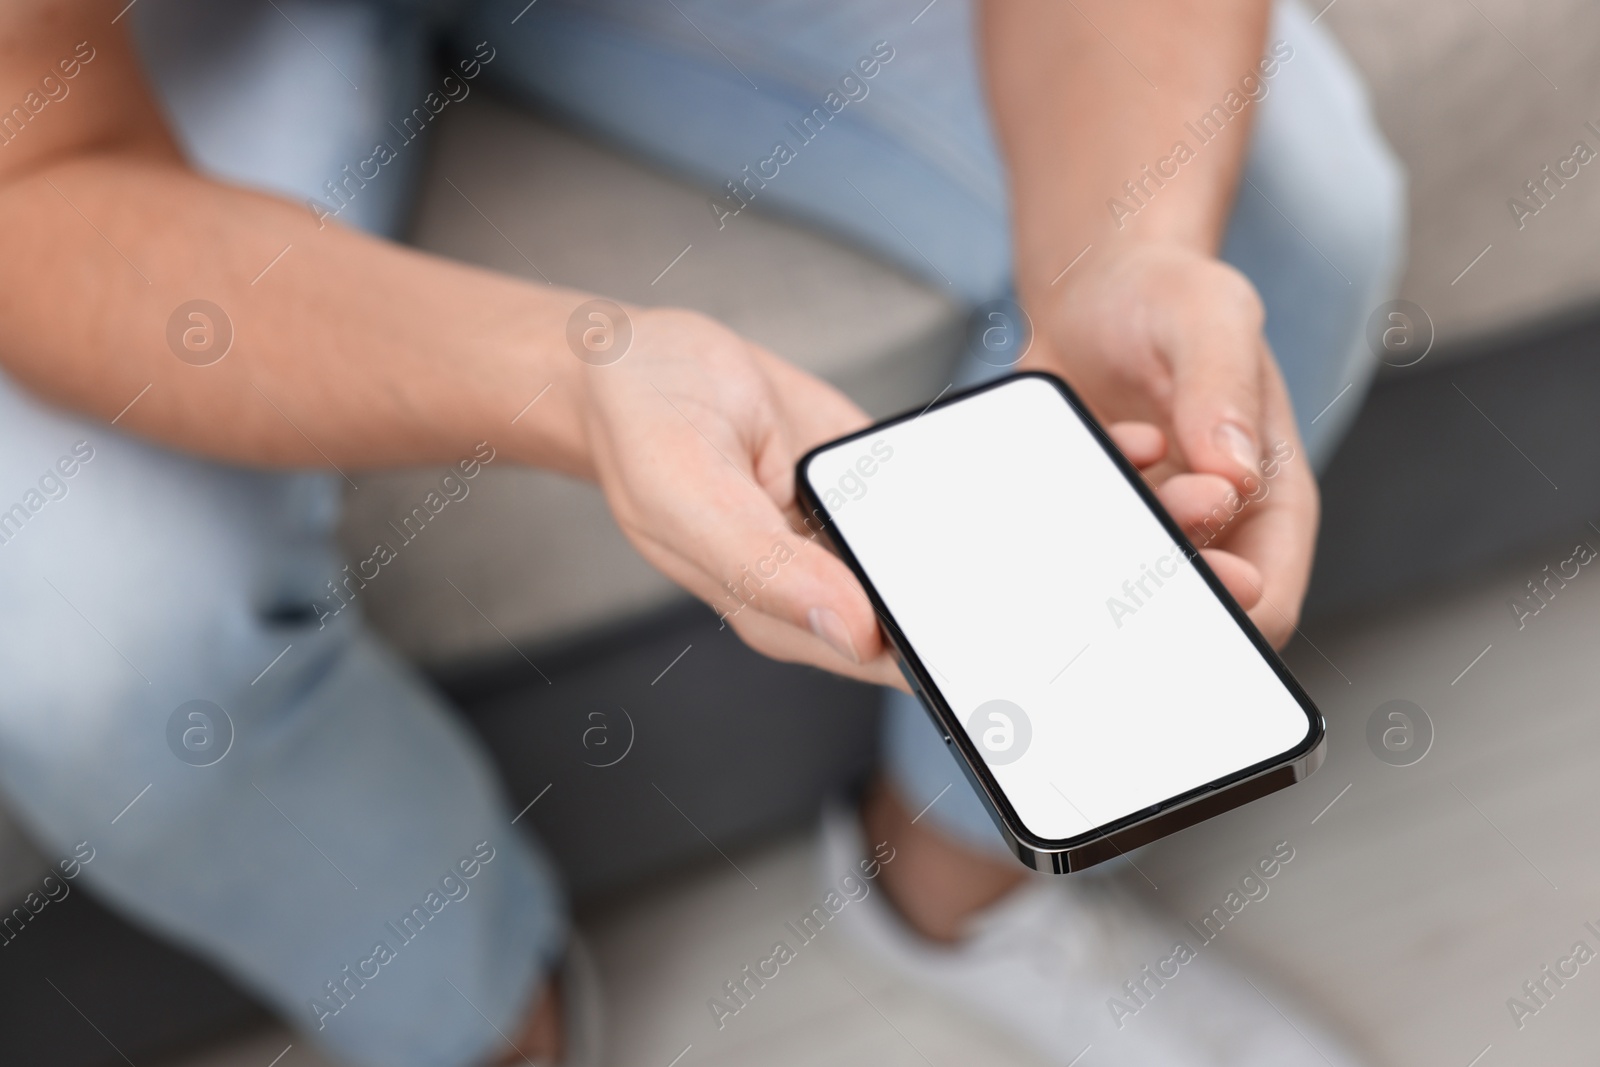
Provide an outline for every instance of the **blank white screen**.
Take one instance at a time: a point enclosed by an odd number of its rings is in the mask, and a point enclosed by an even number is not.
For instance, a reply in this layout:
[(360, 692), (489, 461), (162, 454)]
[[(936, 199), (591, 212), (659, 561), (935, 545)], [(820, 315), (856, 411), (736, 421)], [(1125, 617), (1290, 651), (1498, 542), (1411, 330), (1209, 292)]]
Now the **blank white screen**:
[[(815, 455), (806, 471), (810, 484), (961, 723), (988, 701), (1005, 700), (1022, 709), (1032, 731), (1024, 751), (1014, 723), (1008, 749), (991, 759), (982, 736), (1004, 750), (1009, 736), (997, 719), (970, 735), (1027, 829), (1044, 840), (1071, 838), (1288, 751), (1307, 738), (1307, 715), (1052, 384), (1042, 379), (1024, 377)], [(1148, 577), (1154, 566), (1171, 576)]]

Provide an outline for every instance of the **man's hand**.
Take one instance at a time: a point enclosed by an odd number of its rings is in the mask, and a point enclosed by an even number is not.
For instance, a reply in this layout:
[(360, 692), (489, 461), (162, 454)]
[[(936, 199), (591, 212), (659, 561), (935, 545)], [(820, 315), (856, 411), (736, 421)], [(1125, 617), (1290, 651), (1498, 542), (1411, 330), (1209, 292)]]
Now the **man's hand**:
[[(1242, 86), (1263, 84), (1269, 0), (1159, 0), (1135, 5), (1112, 0), (984, 0), (982, 28), (991, 102), (1010, 175), (1019, 293), (1035, 324), (1034, 348), (1025, 362), (1063, 374), (1103, 420), (1144, 419), (1161, 427), (1173, 446), (1167, 460), (1149, 473), (1164, 500), (1263, 631), (1278, 644), (1290, 636), (1309, 576), (1318, 509), (1314, 478), (1298, 438), (1282, 380), (1262, 333), (1262, 302), (1247, 280), (1216, 258), (1239, 185), (1258, 95), (1237, 108), (1221, 131), (1197, 137), (1194, 122)], [(1181, 143), (1190, 153), (1178, 174), (1156, 182), (1144, 176)]]
[(649, 562), (716, 610), (750, 647), (776, 659), (805, 663), (878, 684), (902, 684), (891, 655), (884, 647), (874, 609), (848, 568), (802, 527), (795, 497), (794, 463), (809, 447), (866, 425), (866, 415), (835, 389), (780, 360), (710, 319), (687, 311), (632, 309), (634, 340), (625, 358), (609, 366), (589, 368), (583, 382), (591, 460), (620, 527)]
[(1070, 380), (1102, 421), (1140, 420), (1159, 426), (1174, 448), (1147, 472), (1167, 508), (1189, 533), (1215, 571), (1270, 640), (1281, 645), (1290, 637), (1309, 576), (1318, 514), (1317, 489), (1297, 431), (1284, 384), (1262, 333), (1263, 309), (1254, 288), (1241, 274), (1214, 258), (1177, 245), (1123, 243), (1102, 257), (1088, 258), (1032, 310), (1036, 337), (1023, 365), (1053, 371)]

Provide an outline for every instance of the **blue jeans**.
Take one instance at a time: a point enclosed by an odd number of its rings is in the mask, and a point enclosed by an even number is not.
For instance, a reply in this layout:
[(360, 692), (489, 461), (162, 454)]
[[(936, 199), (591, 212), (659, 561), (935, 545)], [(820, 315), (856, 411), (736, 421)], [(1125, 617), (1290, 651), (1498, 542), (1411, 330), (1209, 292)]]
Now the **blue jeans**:
[[(84, 875), (115, 907), (207, 956), (345, 1059), (389, 1067), (455, 1067), (491, 1056), (565, 946), (568, 922), (556, 879), (534, 844), (516, 834), (488, 763), (436, 694), (344, 612), (322, 630), (308, 607), (342, 565), (333, 546), (339, 487), (324, 474), (246, 471), (167, 450), (37, 402), (0, 377), (0, 667), (8, 682), (0, 708), (0, 790), (45, 846), (65, 856), (83, 839), (97, 850)], [(499, 54), (484, 76), (644, 155), (707, 181), (709, 194), (756, 162), (881, 39), (895, 50), (862, 100), (852, 103), (761, 194), (766, 205), (821, 225), (974, 303), (1007, 291), (1010, 255), (1005, 184), (981, 100), (967, 3), (942, 0), (921, 14), (889, 5), (679, 0), (677, 6), (621, 0), (406, 4), (336, 0), (144, 1), (133, 12), (148, 68), (191, 157), (213, 173), (304, 199), (373, 144), (430, 89), (429, 46), (441, 34), (467, 46), (488, 39)], [(1402, 228), (1400, 179), (1344, 59), (1297, 8), (1282, 7), (1274, 32), (1296, 48), (1261, 106), (1247, 175), (1225, 254), (1255, 280), (1269, 306), (1268, 328), (1315, 456), (1325, 456), (1356, 404), (1350, 395), (1313, 426), (1309, 421), (1350, 382), (1359, 395), (1372, 369), (1358, 342), (1365, 316), (1393, 284)], [(886, 720), (888, 771), (931, 820), (986, 846), (996, 835), (919, 708), (894, 697)], [(355, 199), (341, 221), (393, 234), (405, 212), (411, 183), (402, 176)], [(5, 523), (14, 501), (27, 515)]]

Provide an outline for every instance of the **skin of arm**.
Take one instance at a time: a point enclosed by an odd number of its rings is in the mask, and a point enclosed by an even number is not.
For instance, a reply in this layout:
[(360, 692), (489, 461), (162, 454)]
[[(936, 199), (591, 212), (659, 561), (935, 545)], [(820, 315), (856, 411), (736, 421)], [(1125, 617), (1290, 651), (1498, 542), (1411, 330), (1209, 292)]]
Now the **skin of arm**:
[[(320, 229), (308, 210), (280, 199), (208, 180), (187, 167), (150, 96), (126, 36), (97, 3), (23, 3), (0, 17), (0, 101), (19, 101), (83, 41), (92, 57), (67, 84), (71, 92), (46, 107), (0, 148), (0, 226), (10, 250), (0, 271), (0, 360), (16, 380), (53, 403), (110, 420), (149, 385), (118, 426), (175, 447), (250, 465), (367, 467), (452, 461), (488, 435), (520, 459), (577, 474), (589, 473), (574, 379), (581, 366), (564, 347), (565, 320), (584, 294), (541, 287), (405, 249), (333, 225)], [(217, 303), (232, 320), (236, 341), (225, 359), (202, 368), (178, 360), (167, 346), (167, 320), (178, 306), (197, 297)], [(536, 418), (509, 425), (520, 406), (551, 382), (552, 393)], [(253, 285), (260, 272), (287, 245), (291, 250)]]
[(1264, 48), (1270, 8), (1268, 0), (1175, 0), (1130, 4), (1107, 0), (989, 0), (984, 7), (983, 36), (992, 106), (1011, 172), (1011, 188), (1016, 215), (1029, 221), (1015, 232), (1019, 290), (1034, 303), (1082, 246), (1157, 241), (1177, 244), (1214, 256), (1226, 228), (1248, 144), (1252, 110), (1248, 107), (1119, 229), (1111, 220), (1105, 201), (1126, 195), (1123, 182), (1141, 177), (1141, 167), (1169, 154), (1176, 140), (1196, 140), (1183, 126), (1207, 112), (1246, 73), (1253, 72)]
[[(1249, 76), (1259, 76), (1270, 12), (1268, 0), (1164, 0), (1133, 4), (1114, 0), (986, 0), (981, 9), (982, 46), (992, 111), (1010, 174), (1018, 292), (1034, 323), (1033, 343), (1022, 365), (1053, 370), (1070, 380), (1103, 421), (1142, 419), (1164, 430), (1169, 454), (1149, 472), (1173, 517), (1198, 535), (1201, 520), (1245, 496), (1250, 501), (1220, 536), (1195, 537), (1212, 566), (1267, 636), (1281, 644), (1291, 634), (1309, 576), (1318, 515), (1317, 492), (1278, 369), (1263, 334), (1264, 308), (1251, 282), (1216, 258), (1240, 181), (1255, 103), (1249, 103), (1203, 145), (1188, 128)], [(1181, 140), (1195, 152), (1175, 174), (1133, 200), (1124, 183), (1138, 181)], [(1138, 210), (1113, 213), (1112, 197)]]

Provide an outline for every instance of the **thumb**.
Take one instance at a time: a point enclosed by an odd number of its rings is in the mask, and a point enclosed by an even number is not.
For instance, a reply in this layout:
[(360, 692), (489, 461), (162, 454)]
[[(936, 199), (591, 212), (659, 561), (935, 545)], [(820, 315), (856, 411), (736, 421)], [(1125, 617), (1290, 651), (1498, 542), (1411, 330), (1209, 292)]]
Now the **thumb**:
[(1250, 288), (1248, 298), (1219, 303), (1209, 299), (1168, 340), (1167, 348), (1173, 376), (1172, 421), (1177, 445), (1194, 471), (1217, 474), (1244, 488), (1246, 478), (1260, 478), (1259, 464), (1263, 446), (1263, 363), (1268, 357), (1262, 337), (1259, 300)]

